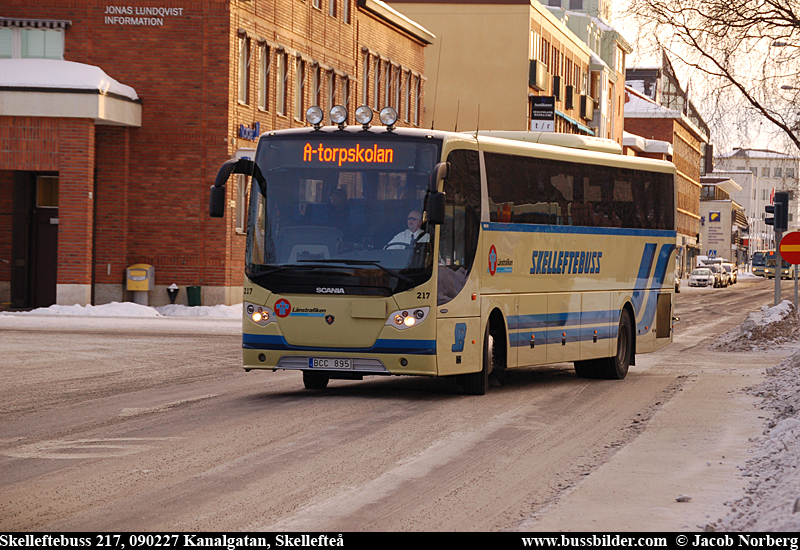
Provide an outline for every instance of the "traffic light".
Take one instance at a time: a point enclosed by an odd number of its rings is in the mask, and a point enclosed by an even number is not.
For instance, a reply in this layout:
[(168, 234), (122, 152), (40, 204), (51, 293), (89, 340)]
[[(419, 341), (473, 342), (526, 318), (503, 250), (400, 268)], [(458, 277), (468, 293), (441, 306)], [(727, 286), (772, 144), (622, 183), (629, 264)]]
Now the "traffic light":
[(788, 216), (789, 194), (788, 192), (776, 192), (774, 195), (774, 205), (769, 205), (765, 206), (765, 212), (768, 214), (774, 214), (774, 217), (766, 217), (764, 222), (768, 225), (773, 225), (775, 230), (776, 231), (785, 232), (788, 228)]

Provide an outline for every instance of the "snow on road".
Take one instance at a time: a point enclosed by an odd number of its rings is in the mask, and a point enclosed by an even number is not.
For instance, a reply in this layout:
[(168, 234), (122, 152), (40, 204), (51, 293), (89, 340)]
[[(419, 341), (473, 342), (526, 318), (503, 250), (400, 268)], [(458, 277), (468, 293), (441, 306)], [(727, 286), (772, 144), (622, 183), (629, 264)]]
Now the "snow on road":
[[(741, 470), (743, 477), (752, 479), (752, 483), (741, 497), (727, 504), (731, 510), (727, 516), (707, 525), (706, 530), (727, 531), (800, 531), (800, 350), (778, 365), (766, 370), (767, 381), (749, 391), (762, 398), (761, 408), (771, 416), (762, 437), (753, 442), (753, 457)], [(242, 314), (242, 305), (189, 307), (177, 305), (150, 307), (135, 304), (117, 302), (98, 306), (52, 306), (25, 312), (0, 312), (0, 327), (10, 328), (40, 324), (50, 327), (55, 323), (72, 324), (78, 316), (91, 323), (107, 326), (111, 318), (127, 318), (138, 327), (145, 327), (161, 318), (181, 318), (190, 323), (215, 322), (225, 324), (229, 330), (240, 330), (238, 322)], [(772, 308), (765, 307), (749, 316), (740, 326), (719, 336), (711, 346), (714, 350), (749, 351), (756, 353), (768, 346), (797, 343), (800, 332), (800, 321), (791, 302), (785, 301)]]

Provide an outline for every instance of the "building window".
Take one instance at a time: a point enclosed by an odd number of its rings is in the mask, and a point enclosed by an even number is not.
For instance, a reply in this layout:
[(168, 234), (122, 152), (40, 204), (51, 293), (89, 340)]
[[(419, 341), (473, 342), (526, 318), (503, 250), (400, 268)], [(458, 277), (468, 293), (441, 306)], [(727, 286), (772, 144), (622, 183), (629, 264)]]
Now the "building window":
[(337, 88), (336, 75), (334, 71), (329, 71), (327, 79), (328, 89), (328, 112), (337, 104), (336, 100), (337, 96)]
[(369, 85), (370, 69), (371, 65), (370, 60), (370, 56), (368, 52), (364, 52), (363, 56), (362, 77), (362, 105), (369, 105)]
[(320, 2), (320, 0), (312, 0), (312, 6), (317, 9), (321, 9)]
[(247, 197), (247, 176), (240, 174), (237, 177), (236, 202), (236, 211), (235, 215), (236, 229), (237, 232), (242, 233), (246, 232), (246, 219)]
[(343, 0), (342, 6), (343, 14), (343, 19), (344, 23), (349, 24), (351, 23), (350, 16), (350, 0)]
[(411, 88), (411, 72), (408, 72), (405, 79), (404, 86), (404, 94), (405, 98), (404, 111), (404, 122), (410, 122), (410, 118)]
[(312, 83), (313, 105), (321, 107), (321, 70), (319, 64), (315, 64), (313, 68), (312, 79)]
[(773, 177), (777, 178), (781, 178), (782, 176), (782, 168), (780, 167), (775, 167), (773, 171)]
[(787, 168), (786, 171), (786, 178), (795, 178), (795, 169), (793, 168)]
[(329, 0), (329, 15), (332, 17), (336, 17), (337, 13), (337, 11), (336, 0)]
[(248, 92), (249, 80), (248, 76), (249, 72), (250, 54), (250, 38), (245, 36), (239, 39), (239, 82), (238, 101), (243, 104), (248, 104)]
[(415, 98), (414, 121), (415, 125), (420, 126), (422, 125), (421, 116), (421, 76), (416, 79), (415, 86)]
[(305, 96), (305, 61), (298, 57), (296, 60), (296, 73), (295, 96), (295, 118), (302, 121), (304, 116), (305, 106), (304, 102)]
[(539, 55), (541, 43), (540, 44), (541, 39), (538, 33), (531, 28), (530, 35), (530, 60), (539, 60)]
[(385, 81), (384, 90), (385, 94), (384, 101), (384, 107), (391, 106), (392, 92), (391, 88), (393, 80), (392, 79), (392, 74), (393, 68), (390, 62), (386, 63), (385, 76)]
[(583, 8), (583, 0), (569, 0), (569, 9), (572, 10), (582, 10)]
[(761, 173), (762, 177), (767, 178), (770, 176), (770, 168), (768, 167), (763, 167)]
[(758, 168), (756, 167), (752, 167), (751, 170), (752, 174), (757, 177), (758, 175)]
[(400, 67), (398, 66), (394, 68), (393, 77), (394, 98), (392, 106), (396, 111), (400, 108), (401, 96), (400, 98), (401, 88), (401, 76), (402, 72)]
[(276, 110), (279, 115), (286, 116), (287, 106), (288, 55), (285, 51), (278, 54), (278, 70), (277, 101)]
[(269, 90), (271, 62), (271, 51), (269, 47), (265, 45), (260, 48), (259, 84), (259, 108), (266, 111), (269, 107)]
[(561, 0), (548, 0), (546, 4), (550, 7), (556, 7), (560, 8), (561, 6)]
[(382, 63), (380, 57), (376, 57), (375, 61), (374, 80), (374, 100), (373, 109), (377, 112), (379, 109), (380, 89), (381, 73), (381, 69)]
[(349, 113), (350, 108), (349, 104), (350, 100), (350, 82), (349, 78), (342, 78), (342, 104), (347, 108)]
[(64, 42), (64, 35), (61, 29), (22, 28), (16, 27), (0, 27), (0, 58), (38, 58), (63, 60)]

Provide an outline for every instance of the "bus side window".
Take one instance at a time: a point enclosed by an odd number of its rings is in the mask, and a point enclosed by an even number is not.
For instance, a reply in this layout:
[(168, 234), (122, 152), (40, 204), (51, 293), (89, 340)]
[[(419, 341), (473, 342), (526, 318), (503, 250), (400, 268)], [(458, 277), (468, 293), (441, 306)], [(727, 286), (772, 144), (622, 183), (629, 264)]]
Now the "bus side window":
[(479, 232), (480, 216), (480, 178), (478, 152), (466, 150), (455, 150), (446, 158), (450, 165), (450, 174), (444, 181), (444, 189), (446, 196), (445, 221), (440, 230), (439, 277), (438, 304), (447, 303), (458, 294), (466, 282), (475, 257)]

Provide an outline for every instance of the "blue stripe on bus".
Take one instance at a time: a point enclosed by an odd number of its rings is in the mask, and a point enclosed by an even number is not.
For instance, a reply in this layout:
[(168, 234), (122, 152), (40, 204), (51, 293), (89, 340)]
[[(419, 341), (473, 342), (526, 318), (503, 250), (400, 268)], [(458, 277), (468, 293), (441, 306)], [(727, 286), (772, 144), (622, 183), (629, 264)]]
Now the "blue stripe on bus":
[(640, 334), (652, 327), (656, 312), (658, 292), (654, 291), (662, 288), (665, 280), (670, 258), (676, 246), (675, 244), (666, 244), (661, 247), (650, 287), (650, 293), (647, 298), (647, 302), (640, 320), (636, 324), (637, 334)]
[(508, 317), (509, 330), (527, 329), (531, 329), (592, 324), (607, 323), (617, 319), (618, 311), (602, 310), (600, 311), (570, 312), (535, 314), (527, 314)]
[(643, 254), (635, 283), (634, 284), (634, 290), (632, 294), (633, 307), (636, 316), (638, 316), (648, 284), (650, 277), (650, 273), (655, 255), (657, 243), (647, 243), (644, 248)]
[(280, 351), (327, 352), (339, 352), (385, 354), (430, 355), (436, 355), (436, 340), (422, 340), (378, 339), (373, 346), (365, 348), (343, 348), (300, 346), (289, 344), (283, 336), (277, 335), (260, 335), (243, 333), (243, 347), (246, 349)]
[(512, 232), (559, 233), (597, 235), (602, 235), (650, 237), (673, 238), (677, 238), (677, 232), (672, 230), (633, 229), (625, 228), (601, 227), (568, 226), (560, 225), (526, 224), (492, 222), (482, 222), (483, 231)]

